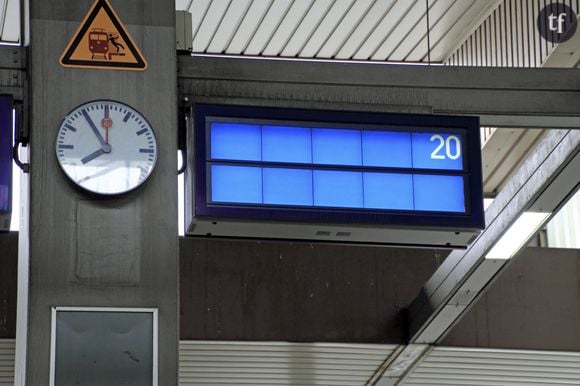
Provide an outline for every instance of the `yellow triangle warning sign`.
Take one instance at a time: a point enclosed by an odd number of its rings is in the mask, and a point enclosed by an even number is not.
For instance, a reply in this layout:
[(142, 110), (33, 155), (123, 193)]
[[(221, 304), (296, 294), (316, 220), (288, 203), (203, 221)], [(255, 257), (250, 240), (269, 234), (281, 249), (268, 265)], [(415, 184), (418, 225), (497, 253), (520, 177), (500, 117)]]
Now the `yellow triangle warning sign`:
[(60, 63), (66, 67), (135, 70), (143, 70), (147, 69), (147, 63), (111, 6), (108, 0), (95, 0), (90, 10), (61, 56)]

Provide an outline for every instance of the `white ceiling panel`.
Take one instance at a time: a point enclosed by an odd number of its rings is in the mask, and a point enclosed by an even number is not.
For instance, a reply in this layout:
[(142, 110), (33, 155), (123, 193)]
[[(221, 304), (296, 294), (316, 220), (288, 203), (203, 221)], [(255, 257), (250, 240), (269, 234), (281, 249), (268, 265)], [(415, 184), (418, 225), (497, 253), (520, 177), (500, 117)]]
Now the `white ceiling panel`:
[(227, 47), (228, 47), (250, 6), (252, 0), (232, 0), (212, 40), (211, 41), (207, 50), (210, 53), (220, 53), (225, 52)]
[(353, 58), (357, 60), (369, 60), (373, 54), (385, 41), (396, 28), (399, 20), (413, 5), (412, 1), (407, 2), (401, 1), (395, 1), (394, 5), (389, 10), (382, 18), (379, 23), (365, 41), (356, 53)]
[(317, 27), (321, 22), (333, 4), (335, 0), (316, 0), (312, 5), (310, 9), (294, 33), (291, 35), (289, 40), (285, 47), (282, 51), (281, 56), (290, 57), (298, 56), (299, 54), (313, 35)]
[(449, 6), (441, 15), (435, 15), (430, 12), (430, 22), (429, 37), (427, 37), (427, 33), (425, 33), (421, 41), (407, 56), (405, 60), (412, 61), (420, 61), (425, 59), (425, 53), (428, 48), (428, 43), (431, 47), (435, 44), (449, 35), (451, 28), (453, 27), (457, 20), (461, 19), (465, 12), (472, 7), (474, 0), (455, 0)]
[[(211, 0), (192, 0), (189, 8), (188, 9), (192, 16), (192, 32), (193, 42), (195, 42), (197, 38), (199, 30), (202, 24), (206, 19), (206, 15), (210, 7)], [(194, 46), (193, 52), (197, 52), (202, 49), (205, 51), (205, 47), (201, 48), (201, 47), (197, 48)]]
[(446, 33), (437, 34), (437, 38), (432, 37), (436, 35), (435, 31), (432, 32), (431, 43), (431, 58), (443, 58), (440, 60), (445, 60), (448, 55), (461, 43), (462, 39), (466, 38), (476, 26), (476, 23), (484, 19), (488, 12), (496, 7), (497, 1), (469, 1), (464, 0), (457, 3), (455, 13), (459, 4), (462, 8), (469, 3), (469, 5), (462, 14), (450, 19), (443, 24), (449, 23), (449, 27)]
[[(400, 61), (405, 61), (410, 52), (426, 38), (427, 34), (427, 19), (425, 9), (422, 10), (420, 18), (416, 20), (406, 36), (401, 40), (396, 48), (389, 57), (389, 60)], [(456, 0), (430, 0), (429, 17), (430, 25), (434, 25)], [(427, 48), (426, 39), (423, 47), (423, 51), (426, 52)], [(457, 0), (460, 1), (470, 1), (468, 0)], [(426, 5), (423, 1), (424, 8)]]
[(322, 47), (328, 40), (352, 7), (356, 0), (335, 0), (325, 16), (315, 30), (311, 38), (307, 41), (299, 55), (300, 57), (311, 58), (318, 57), (318, 54)]
[(399, 60), (402, 58), (391, 58), (393, 51), (397, 48), (410, 32), (410, 28), (416, 25), (416, 24), (425, 13), (425, 3), (422, 1), (415, 0), (411, 6), (406, 10), (397, 23), (395, 29), (381, 45), (372, 56), (371, 59), (380, 61), (391, 60)]
[(282, 21), (279, 25), (262, 54), (266, 56), (278, 56), (283, 50), (302, 22), (310, 9), (314, 3), (314, 0), (294, 0)]
[(226, 50), (226, 54), (242, 54), (245, 50), (273, 3), (274, 0), (258, 1), (253, 0), (240, 25), (237, 29), (229, 45)]
[(8, 43), (15, 44), (19, 43), (20, 37), (20, 6), (18, 0), (0, 0), (0, 43)]
[(356, 0), (352, 5), (344, 17), (317, 54), (316, 57), (325, 58), (334, 58), (345, 42), (347, 40), (370, 9), (375, 1), (373, 0)]
[(352, 58), (369, 37), (394, 4), (396, 0), (381, 0), (383, 1), (376, 2), (369, 8), (365, 16), (358, 24), (355, 29), (342, 46), (335, 57), (338, 59), (348, 59)]
[(192, 0), (176, 0), (175, 2), (176, 10), (183, 11), (183, 10), (188, 11), (190, 7)]
[(501, 0), (478, 1), (474, 0), (177, 0), (177, 9), (187, 8), (192, 14), (193, 42), (193, 53), (240, 55), (272, 57), (386, 61), (426, 62), (428, 54), (426, 10), (429, 5), (431, 62), (442, 63), (452, 52), (485, 18)]
[(7, 17), (7, 14), (8, 0), (0, 0), (0, 34), (4, 28), (4, 24)]
[(244, 52), (247, 55), (261, 55), (266, 46), (272, 38), (288, 12), (293, 2), (288, 0), (276, 0), (269, 9), (264, 18), (260, 23), (258, 28)]
[(194, 38), (192, 47), (194, 51), (202, 50), (206, 50), (209, 44), (213, 38), (225, 15), (232, 2), (231, 0), (222, 0), (220, 1), (212, 1), (209, 6)]

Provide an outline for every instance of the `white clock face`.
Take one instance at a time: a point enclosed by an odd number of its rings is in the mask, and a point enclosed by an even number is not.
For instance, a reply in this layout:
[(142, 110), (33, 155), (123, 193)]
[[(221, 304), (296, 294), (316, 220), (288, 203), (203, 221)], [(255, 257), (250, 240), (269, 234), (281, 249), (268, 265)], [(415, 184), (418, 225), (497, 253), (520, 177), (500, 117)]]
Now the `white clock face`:
[(106, 100), (99, 100), (86, 103), (77, 107), (65, 117), (58, 131), (56, 143), (56, 153), (59, 164), (67, 176), (76, 184), (84, 189), (95, 193), (109, 195), (121, 194), (134, 189), (143, 183), (150, 175), (156, 163), (158, 150), (154, 133), (148, 121), (137, 111), (129, 106), (119, 102)]

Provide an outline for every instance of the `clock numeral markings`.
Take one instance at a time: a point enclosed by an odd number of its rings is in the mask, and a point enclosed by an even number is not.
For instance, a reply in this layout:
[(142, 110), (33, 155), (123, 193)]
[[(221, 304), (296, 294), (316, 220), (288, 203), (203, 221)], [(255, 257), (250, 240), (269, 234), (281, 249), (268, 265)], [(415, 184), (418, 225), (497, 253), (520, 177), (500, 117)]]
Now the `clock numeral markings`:
[(142, 166), (139, 166), (140, 171), (140, 175), (139, 179), (143, 179), (148, 175), (149, 169), (146, 168)]
[(73, 126), (69, 124), (65, 124), (64, 127), (67, 129), (73, 131), (71, 132), (76, 132), (77, 130), (78, 129)]
[(147, 132), (149, 130), (147, 129), (142, 129), (138, 131), (135, 133), (139, 136)]
[(131, 112), (127, 112), (124, 118), (123, 117), (123, 122), (127, 123), (126, 122), (128, 121), (132, 114)]
[(141, 153), (154, 153), (154, 149), (152, 149), (140, 148), (139, 151)]
[(74, 149), (74, 145), (64, 144), (59, 144), (58, 147), (60, 149)]

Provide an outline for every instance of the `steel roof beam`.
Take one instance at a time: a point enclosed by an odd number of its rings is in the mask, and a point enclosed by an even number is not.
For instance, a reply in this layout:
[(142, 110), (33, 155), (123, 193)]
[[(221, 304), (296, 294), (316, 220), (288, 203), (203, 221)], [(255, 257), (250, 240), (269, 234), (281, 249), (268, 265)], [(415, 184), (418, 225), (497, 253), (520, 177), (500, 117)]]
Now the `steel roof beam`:
[(178, 61), (178, 79), (181, 96), (199, 97), (238, 101), (243, 104), (275, 104), (280, 98), (299, 107), (307, 106), (309, 102), (326, 102), (329, 109), (346, 108), (355, 103), (358, 110), (376, 110), (383, 106), (382, 111), (406, 111), (480, 116), (482, 126), (541, 128), (580, 128), (580, 69), (554, 69), (429, 66), (283, 60), (268, 60), (215, 57), (181, 56)]

